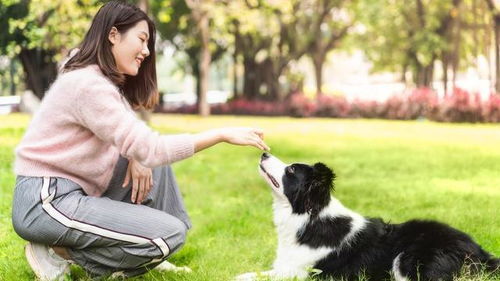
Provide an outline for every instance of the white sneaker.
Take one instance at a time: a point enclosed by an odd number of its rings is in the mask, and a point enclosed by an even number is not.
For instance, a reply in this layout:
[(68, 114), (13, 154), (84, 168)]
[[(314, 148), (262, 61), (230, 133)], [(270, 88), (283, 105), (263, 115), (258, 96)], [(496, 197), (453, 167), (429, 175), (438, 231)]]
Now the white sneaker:
[(178, 267), (171, 263), (165, 260), (154, 268), (155, 270), (162, 271), (169, 271), (179, 273), (183, 272), (185, 273), (189, 273), (193, 271), (188, 267), (184, 266)]
[(69, 263), (65, 260), (54, 253), (53, 249), (48, 247), (47, 245), (38, 244), (38, 243), (29, 242), (25, 247), (25, 251), (26, 257), (31, 268), (37, 277), (39, 279), (43, 281), (64, 280), (64, 275), (70, 273)]

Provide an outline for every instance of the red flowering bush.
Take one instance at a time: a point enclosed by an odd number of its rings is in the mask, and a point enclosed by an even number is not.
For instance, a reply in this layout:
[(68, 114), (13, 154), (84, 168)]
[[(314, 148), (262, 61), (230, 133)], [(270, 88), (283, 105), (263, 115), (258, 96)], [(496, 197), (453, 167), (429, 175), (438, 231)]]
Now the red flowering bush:
[(420, 89), (415, 89), (409, 94), (408, 99), (409, 106), (408, 110), (409, 110), (410, 119), (415, 119), (427, 115), (429, 111), (430, 111), (437, 106), (439, 101), (436, 92), (428, 88), (418, 88)]
[(415, 89), (408, 94), (394, 95), (381, 105), (381, 116), (379, 117), (390, 119), (409, 120), (413, 120), (427, 115), (430, 110), (438, 104), (438, 99), (435, 92), (427, 88), (420, 89)]
[(254, 101), (248, 100), (244, 98), (233, 100), (225, 104), (221, 104), (212, 106), (212, 114), (223, 114), (246, 115), (255, 115), (274, 116), (285, 115), (285, 106), (283, 103), (263, 101), (256, 100)]
[(409, 111), (409, 107), (410, 105), (407, 98), (400, 95), (394, 95), (381, 105), (380, 104), (380, 109), (381, 117), (389, 119), (395, 119), (404, 120), (413, 119)]
[(316, 100), (316, 109), (315, 116), (322, 117), (345, 118), (350, 116), (351, 107), (347, 100), (343, 97), (336, 97), (321, 95)]
[(374, 101), (368, 101), (356, 99), (352, 102), (350, 115), (351, 117), (362, 118), (381, 118), (383, 111), (383, 106), (381, 106), (378, 102)]
[(287, 112), (289, 116), (296, 117), (310, 117), (314, 115), (316, 111), (316, 104), (313, 102), (302, 93), (295, 93), (290, 96), (286, 102), (287, 106)]
[[(408, 120), (424, 117), (439, 122), (500, 122), (500, 95), (492, 94), (486, 101), (481, 101), (479, 94), (475, 93), (470, 93), (461, 89), (454, 89), (451, 94), (440, 100), (435, 92), (426, 88), (412, 90), (407, 94), (396, 95), (381, 103), (374, 101), (355, 100), (350, 102), (343, 97), (335, 97), (322, 95), (315, 100), (308, 98), (302, 93), (291, 94), (284, 102), (274, 102), (254, 100), (249, 100), (242, 98), (236, 99), (224, 104), (211, 105), (211, 113), (216, 114), (255, 115), (277, 116), (310, 117), (314, 116), (321, 117), (344, 118), (378, 118)], [(181, 107), (167, 112), (192, 114), (197, 112), (197, 107), (193, 105)]]
[(485, 122), (493, 122), (495, 123), (500, 122), (500, 95), (498, 94), (491, 94), (486, 102), (483, 103), (482, 117)]
[(479, 122), (483, 121), (481, 98), (478, 93), (471, 94), (464, 90), (457, 88), (456, 87), (451, 94), (447, 96), (436, 106), (432, 110), (428, 116), (429, 119), (442, 122)]

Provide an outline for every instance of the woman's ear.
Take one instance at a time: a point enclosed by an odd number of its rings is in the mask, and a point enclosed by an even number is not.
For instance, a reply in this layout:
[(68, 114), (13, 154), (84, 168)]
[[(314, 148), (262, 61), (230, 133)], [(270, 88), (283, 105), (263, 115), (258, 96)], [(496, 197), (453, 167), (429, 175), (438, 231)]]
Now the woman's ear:
[(112, 45), (113, 45), (119, 42), (121, 34), (120, 36), (120, 34), (116, 27), (113, 26), (110, 31), (108, 35), (108, 38)]

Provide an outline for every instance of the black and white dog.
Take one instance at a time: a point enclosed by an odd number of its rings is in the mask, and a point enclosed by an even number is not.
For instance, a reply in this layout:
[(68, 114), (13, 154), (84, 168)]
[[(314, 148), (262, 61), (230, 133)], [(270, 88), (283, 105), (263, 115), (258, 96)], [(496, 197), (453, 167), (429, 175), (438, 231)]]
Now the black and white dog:
[(260, 172), (272, 188), (274, 200), (274, 222), (277, 228), (278, 240), (277, 256), (274, 262), (272, 270), (259, 273), (248, 273), (237, 276), (236, 280), (254, 280), (261, 276), (272, 279), (293, 278), (304, 279), (314, 272), (324, 277), (344, 278), (343, 280), (357, 280), (360, 275), (372, 280), (382, 280), (390, 277), (391, 272), (396, 280), (452, 280), (455, 275), (459, 273), (464, 264), (470, 264), (472, 271), (484, 268), (490, 271), (499, 271), (500, 261), (485, 251), (466, 234), (439, 222), (419, 220), (413, 220), (400, 224), (387, 224), (380, 219), (366, 218), (355, 212), (351, 211), (330, 195), (335, 175), (331, 169), (321, 163), (317, 163), (312, 166), (299, 163), (288, 165), (265, 152), (261, 157)]

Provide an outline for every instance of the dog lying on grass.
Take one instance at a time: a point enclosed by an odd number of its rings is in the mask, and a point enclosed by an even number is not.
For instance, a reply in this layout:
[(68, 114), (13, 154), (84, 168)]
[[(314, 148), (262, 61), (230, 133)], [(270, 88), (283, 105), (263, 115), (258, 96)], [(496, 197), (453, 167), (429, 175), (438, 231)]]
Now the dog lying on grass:
[(367, 218), (345, 207), (331, 195), (335, 173), (322, 163), (317, 163), (312, 166), (298, 163), (287, 165), (274, 156), (264, 153), (260, 162), (260, 173), (272, 188), (274, 200), (274, 222), (277, 228), (278, 240), (277, 256), (271, 270), (259, 273), (248, 273), (237, 276), (237, 280), (255, 280), (262, 276), (272, 280), (290, 278), (304, 279), (312, 274), (326, 277), (343, 278), (343, 280), (358, 280), (359, 276), (364, 276), (370, 280), (383, 280), (393, 275), (396, 280), (452, 280), (460, 271), (464, 265), (468, 265), (473, 273), (485, 269), (498, 275), (500, 260), (485, 251), (466, 234), (445, 224), (433, 221), (421, 220), (413, 220), (399, 224), (384, 223), (381, 219)]

